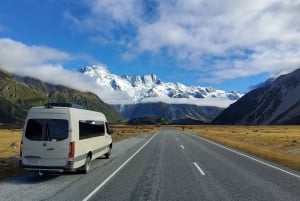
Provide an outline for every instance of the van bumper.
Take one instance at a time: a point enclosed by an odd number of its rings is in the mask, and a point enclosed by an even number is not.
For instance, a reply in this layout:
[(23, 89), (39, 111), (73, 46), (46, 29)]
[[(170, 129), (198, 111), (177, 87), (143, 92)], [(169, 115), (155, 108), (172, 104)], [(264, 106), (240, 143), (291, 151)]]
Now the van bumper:
[(64, 172), (64, 169), (63, 169), (59, 167), (37, 167), (27, 166), (22, 167), (26, 170), (36, 172)]
[(36, 172), (73, 172), (77, 170), (73, 168), (73, 164), (72, 161), (68, 161), (68, 163), (64, 166), (34, 166), (26, 165), (22, 164), (22, 161), (20, 161), (20, 167), (26, 170)]

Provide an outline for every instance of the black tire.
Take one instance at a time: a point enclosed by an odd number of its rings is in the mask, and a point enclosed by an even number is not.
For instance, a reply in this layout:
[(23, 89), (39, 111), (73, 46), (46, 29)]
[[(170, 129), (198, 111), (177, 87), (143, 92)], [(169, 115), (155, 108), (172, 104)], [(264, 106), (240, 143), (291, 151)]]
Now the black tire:
[(91, 165), (91, 157), (89, 156), (87, 156), (83, 170), (83, 173), (86, 174), (89, 172)]
[(105, 155), (105, 158), (108, 159), (110, 159), (111, 155), (111, 149), (112, 149), (110, 145), (108, 151)]

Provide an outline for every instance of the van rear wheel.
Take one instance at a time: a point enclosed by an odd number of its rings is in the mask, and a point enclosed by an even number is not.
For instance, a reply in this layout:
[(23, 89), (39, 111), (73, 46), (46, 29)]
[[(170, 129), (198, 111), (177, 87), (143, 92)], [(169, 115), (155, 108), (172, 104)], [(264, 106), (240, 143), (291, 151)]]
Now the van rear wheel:
[(89, 156), (87, 156), (84, 167), (83, 172), (83, 173), (87, 174), (89, 172), (91, 164), (91, 157)]

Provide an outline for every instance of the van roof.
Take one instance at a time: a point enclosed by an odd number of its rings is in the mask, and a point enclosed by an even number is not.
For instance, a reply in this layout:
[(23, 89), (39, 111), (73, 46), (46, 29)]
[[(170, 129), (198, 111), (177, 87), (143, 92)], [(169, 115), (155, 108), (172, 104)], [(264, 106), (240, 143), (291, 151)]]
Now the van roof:
[(86, 115), (90, 115), (95, 117), (95, 115), (106, 121), (106, 118), (104, 114), (100, 112), (89, 110), (82, 109), (69, 107), (59, 107), (61, 106), (50, 107), (36, 106), (38, 107), (33, 107), (29, 110), (28, 115), (31, 113), (30, 117), (32, 114), (33, 113), (42, 113), (46, 112), (46, 111), (51, 113), (51, 111), (55, 113), (55, 112), (64, 113), (68, 113)]

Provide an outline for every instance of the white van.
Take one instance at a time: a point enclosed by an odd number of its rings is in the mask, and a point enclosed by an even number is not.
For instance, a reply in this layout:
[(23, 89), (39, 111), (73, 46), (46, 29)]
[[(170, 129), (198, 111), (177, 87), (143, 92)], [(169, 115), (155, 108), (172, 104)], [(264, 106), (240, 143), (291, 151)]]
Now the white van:
[(112, 139), (108, 124), (105, 115), (101, 113), (72, 107), (72, 104), (46, 104), (45, 107), (34, 107), (29, 110), (25, 123), (22, 136), (20, 155), (20, 163), (23, 168), (30, 171), (46, 172), (48, 171), (59, 172), (81, 170), (85, 173), (89, 171), (92, 160), (102, 156), (110, 158), (112, 146)]

